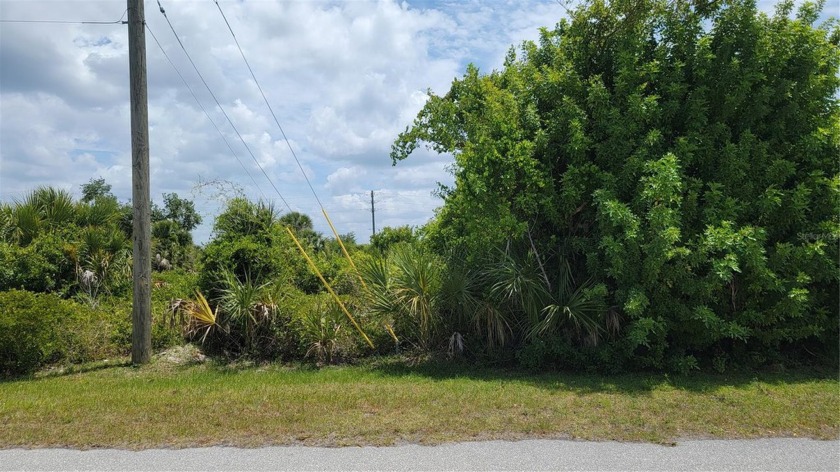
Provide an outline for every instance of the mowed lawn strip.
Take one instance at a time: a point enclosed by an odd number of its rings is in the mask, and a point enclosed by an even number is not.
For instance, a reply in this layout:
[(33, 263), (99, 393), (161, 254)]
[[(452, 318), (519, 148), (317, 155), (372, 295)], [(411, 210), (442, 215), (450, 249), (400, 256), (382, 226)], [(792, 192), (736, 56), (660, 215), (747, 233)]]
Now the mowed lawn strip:
[(407, 442), (434, 443), (482, 439), (558, 438), (666, 442), (684, 438), (739, 438), (789, 436), (836, 439), (840, 430), (840, 390), (837, 379), (828, 375), (794, 373), (778, 374), (698, 375), (683, 377), (649, 374), (610, 376), (566, 374), (528, 374), (455, 365), (429, 365), (414, 367), (386, 361), (377, 365), (333, 367), (318, 370), (277, 366), (234, 368), (209, 364), (184, 367), (147, 366), (139, 369), (123, 366), (41, 378), (0, 382), (0, 447), (107, 447), (136, 448), (220, 445), (257, 446), (273, 444), (332, 445), (385, 445)]

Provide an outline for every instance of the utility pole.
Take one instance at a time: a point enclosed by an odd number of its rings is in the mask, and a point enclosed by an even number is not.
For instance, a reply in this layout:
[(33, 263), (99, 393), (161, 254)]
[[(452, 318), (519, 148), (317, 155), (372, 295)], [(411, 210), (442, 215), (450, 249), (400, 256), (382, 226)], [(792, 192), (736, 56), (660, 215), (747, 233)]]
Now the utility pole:
[(130, 92), (132, 164), (133, 240), (133, 269), (132, 342), (131, 356), (133, 365), (150, 362), (151, 357), (151, 233), (149, 149), (146, 62), (144, 0), (127, 0)]
[(376, 235), (375, 226), (375, 211), (374, 196), (374, 192), (372, 189), (370, 193), (371, 199), (371, 205), (372, 227), (372, 235)]

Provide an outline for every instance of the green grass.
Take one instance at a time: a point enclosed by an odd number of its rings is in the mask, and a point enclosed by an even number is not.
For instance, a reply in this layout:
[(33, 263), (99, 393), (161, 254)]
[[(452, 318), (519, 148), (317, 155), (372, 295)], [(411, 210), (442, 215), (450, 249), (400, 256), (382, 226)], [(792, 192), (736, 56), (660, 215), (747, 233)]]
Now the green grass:
[(565, 438), (667, 442), (683, 438), (738, 438), (788, 436), (836, 439), (840, 430), (840, 390), (836, 376), (799, 373), (676, 377), (654, 374), (610, 376), (559, 374), (529, 374), (460, 365), (428, 364), (412, 367), (394, 359), (363, 366), (332, 367), (319, 370), (303, 367), (235, 367), (210, 364), (174, 367), (159, 362), (145, 367), (99, 364), (75, 372), (0, 382), (0, 448), (45, 446), (146, 448), (218, 445), (257, 446), (271, 444), (343, 445), (383, 445), (406, 442), (434, 443), (478, 439)]

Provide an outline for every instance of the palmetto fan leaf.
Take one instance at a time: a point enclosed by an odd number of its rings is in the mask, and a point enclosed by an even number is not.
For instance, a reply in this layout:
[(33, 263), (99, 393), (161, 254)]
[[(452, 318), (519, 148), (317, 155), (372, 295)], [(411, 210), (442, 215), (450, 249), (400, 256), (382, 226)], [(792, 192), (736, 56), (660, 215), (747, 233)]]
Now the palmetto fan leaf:
[(188, 314), (190, 317), (190, 333), (196, 333), (203, 329), (205, 331), (200, 341), (203, 343), (212, 328), (217, 325), (217, 312), (212, 310), (206, 299), (200, 291), (196, 290), (196, 301), (188, 306)]
[(76, 215), (76, 209), (72, 197), (69, 192), (51, 187), (39, 187), (26, 196), (24, 200), (24, 205), (30, 205), (37, 209), (43, 219), (44, 223), (52, 227), (58, 227), (73, 222)]
[(10, 239), (24, 246), (32, 242), (42, 230), (44, 224), (42, 216), (36, 206), (25, 203), (15, 205), (11, 213), (11, 222)]
[(542, 311), (540, 320), (531, 326), (527, 333), (527, 337), (531, 338), (549, 334), (554, 334), (558, 332), (565, 326), (571, 325), (577, 338), (588, 337), (596, 342), (603, 329), (600, 321), (605, 309), (603, 302), (593, 293), (591, 282), (588, 281), (570, 292), (562, 290), (557, 293), (555, 301), (545, 307)]
[(271, 281), (260, 284), (255, 282), (247, 272), (243, 281), (230, 272), (222, 273), (223, 286), (219, 303), (219, 309), (226, 315), (226, 319), (244, 336), (246, 350), (252, 351), (258, 346), (258, 339), (262, 326), (266, 325), (274, 317), (277, 307), (273, 300), (271, 286)]
[(420, 343), (427, 347), (431, 342), (434, 328), (438, 319), (439, 306), (441, 301), (441, 289), (443, 265), (439, 259), (432, 253), (423, 249), (408, 245), (397, 246), (393, 251), (395, 271), (392, 287), (392, 293), (406, 315), (416, 321), (420, 331)]
[(368, 289), (366, 293), (368, 297), (369, 306), (373, 314), (380, 316), (393, 316), (399, 308), (397, 303), (390, 290), (390, 277), (388, 264), (386, 260), (382, 258), (375, 258), (371, 257), (362, 259), (358, 266)]
[(238, 322), (257, 323), (257, 308), (261, 303), (265, 301), (266, 295), (265, 290), (271, 283), (256, 284), (251, 278), (250, 275), (246, 274), (245, 281), (240, 281), (232, 272), (226, 272), (223, 274), (224, 286), (221, 297), (220, 304), (223, 311), (230, 317), (231, 321)]
[(469, 325), (475, 333), (482, 337), (489, 348), (505, 345), (514, 333), (506, 311), (501, 309), (495, 304), (485, 299), (482, 292), (483, 287), (487, 284), (486, 275), (481, 272), (468, 269), (460, 257), (453, 257), (447, 265), (442, 290), (443, 300), (450, 314), (454, 315), (459, 322)]
[(78, 223), (81, 226), (109, 226), (117, 223), (120, 217), (120, 209), (119, 205), (115, 199), (107, 198), (101, 198), (89, 203), (79, 203), (77, 207)]
[(488, 276), (493, 282), (490, 289), (490, 296), (501, 305), (506, 304), (511, 307), (521, 310), (525, 315), (529, 325), (535, 324), (539, 319), (543, 308), (551, 302), (551, 295), (545, 282), (535, 265), (531, 257), (526, 257), (522, 263), (511, 255), (506, 253), (500, 261), (488, 268)]
[[(520, 259), (506, 253), (502, 259), (488, 270), (488, 276), (493, 280), (490, 291), (491, 298), (497, 301), (496, 309), (504, 304), (524, 314), (521, 327), (526, 338), (554, 335), (569, 327), (577, 338), (587, 337), (596, 340), (603, 330), (600, 321), (605, 309), (602, 299), (603, 286), (593, 286), (590, 280), (577, 286), (574, 279), (571, 267), (567, 260), (561, 259), (552, 277), (545, 277), (540, 272), (534, 255), (530, 254)], [(501, 327), (498, 321), (495, 325), (488, 323), (485, 329), (499, 331)], [(554, 279), (553, 290), (549, 287), (547, 279)]]

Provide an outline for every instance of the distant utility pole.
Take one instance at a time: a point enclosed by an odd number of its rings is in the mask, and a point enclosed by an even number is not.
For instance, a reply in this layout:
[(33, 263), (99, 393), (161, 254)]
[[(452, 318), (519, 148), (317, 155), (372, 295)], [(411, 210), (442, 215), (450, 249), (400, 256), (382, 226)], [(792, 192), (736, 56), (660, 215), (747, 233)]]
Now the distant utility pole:
[(370, 193), (371, 199), (371, 205), (372, 227), (372, 235), (376, 235), (375, 224), (375, 211), (374, 196), (374, 192), (372, 189)]
[(129, 57), (132, 164), (133, 240), (133, 273), (132, 338), (131, 358), (133, 364), (141, 364), (149, 362), (151, 358), (151, 240), (150, 184), (146, 61), (145, 38), (145, 21), (143, 0), (127, 0)]

